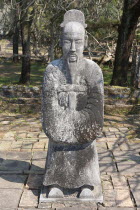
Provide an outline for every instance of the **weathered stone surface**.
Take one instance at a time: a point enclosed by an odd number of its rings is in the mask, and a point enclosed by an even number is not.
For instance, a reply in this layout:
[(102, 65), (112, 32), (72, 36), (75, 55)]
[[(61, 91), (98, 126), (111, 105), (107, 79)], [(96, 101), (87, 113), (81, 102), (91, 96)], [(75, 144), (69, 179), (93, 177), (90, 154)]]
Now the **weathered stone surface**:
[(101, 173), (106, 172), (110, 172), (114, 173), (118, 171), (117, 170), (115, 163), (111, 162), (112, 163), (100, 162), (99, 162), (100, 170)]
[(55, 209), (57, 210), (85, 210), (83, 209), (90, 210), (97, 210), (97, 208), (96, 207), (92, 207), (84, 206), (84, 207), (81, 205), (73, 207), (57, 208)]
[(18, 189), (0, 189), (0, 209), (7, 209), (5, 208), (13, 209), (11, 208), (15, 209), (13, 208), (17, 209), (19, 202), (22, 192), (22, 190)]
[(107, 150), (107, 146), (105, 142), (101, 142), (97, 144), (97, 148), (98, 152), (102, 151), (106, 151)]
[(45, 147), (45, 143), (43, 142), (37, 142), (33, 144), (33, 150), (43, 150)]
[(129, 181), (130, 188), (135, 190), (135, 189), (139, 190), (138, 189), (140, 190), (140, 176), (136, 176), (134, 177), (128, 178), (128, 183)]
[(25, 189), (22, 195), (19, 205), (19, 207), (37, 207), (38, 201), (38, 190), (27, 190)]
[(14, 151), (20, 151), (22, 146), (22, 142), (20, 141), (21, 142), (13, 141), (11, 146), (11, 150)]
[(72, 208), (70, 209), (76, 208), (80, 207), (78, 208), (84, 208), (88, 207), (89, 208), (93, 208), (93, 210), (95, 209), (96, 210), (97, 208), (97, 204), (95, 202), (89, 201), (85, 202), (81, 202), (77, 201), (78, 202), (74, 201), (76, 202), (72, 201), (74, 202), (68, 201), (64, 202), (64, 203), (67, 209), (68, 208)]
[(116, 206), (116, 198), (115, 200), (116, 196), (116, 192), (111, 190), (106, 190), (103, 192), (104, 198), (104, 205), (106, 206), (113, 207), (111, 206)]
[(29, 160), (30, 160), (32, 155), (31, 153), (27, 152), (7, 152), (7, 156), (6, 154), (7, 159), (16, 160), (26, 160), (24, 161)]
[(127, 207), (129, 208), (125, 207), (107, 207), (99, 206), (98, 210), (135, 210), (135, 208), (131, 208)]
[(46, 159), (47, 154), (46, 151), (35, 151), (34, 150), (32, 159), (35, 160), (41, 160)]
[(118, 137), (115, 133), (115, 136), (117, 137), (107, 138), (106, 137), (107, 141), (108, 142), (112, 142), (113, 143), (118, 141), (118, 138), (120, 142), (120, 137), (119, 139), (120, 134), (120, 132)]
[(140, 189), (133, 188), (131, 191), (134, 197), (137, 207), (139, 207), (140, 209)]
[(12, 142), (10, 141), (2, 141), (4, 142), (0, 142), (0, 151), (6, 151), (7, 150), (8, 151), (11, 147)]
[(115, 151), (113, 150), (117, 151), (116, 150), (120, 151), (120, 148), (117, 142), (107, 142), (108, 147), (109, 149)]
[[(37, 138), (39, 135), (39, 133), (37, 132), (28, 132), (27, 134), (27, 138)], [(35, 123), (36, 123), (36, 122), (35, 121)], [(31, 123), (30, 122), (30, 124), (31, 124)], [(33, 124), (33, 123), (32, 122), (32, 124)]]
[(0, 175), (5, 175), (14, 174), (19, 175), (17, 174), (21, 175), (23, 172), (23, 170), (15, 170), (11, 171), (13, 170), (8, 171), (6, 170), (2, 170), (4, 171), (0, 171)]
[(108, 150), (107, 151), (103, 151), (99, 152), (99, 156), (100, 160), (103, 160), (109, 157), (113, 157), (111, 152)]
[(132, 194), (133, 194), (137, 207), (140, 207), (140, 176), (136, 176), (134, 177), (128, 178), (128, 180)]
[(42, 138), (44, 138), (48, 140), (48, 138), (47, 138), (45, 133), (43, 132), (42, 131), (39, 135), (40, 140)]
[(56, 202), (52, 203), (52, 208), (59, 209), (66, 209), (64, 207), (66, 206), (62, 203), (54, 203)]
[(52, 203), (50, 202), (46, 203), (45, 204), (43, 203), (39, 203), (38, 206), (39, 209), (52, 209)]
[(34, 144), (30, 143), (26, 142), (28, 143), (24, 142), (22, 144), (21, 151), (26, 151), (30, 152), (32, 149), (33, 145)]
[(135, 173), (140, 171), (140, 165), (137, 164), (132, 161), (133, 162), (129, 161), (125, 161), (123, 162), (117, 162), (117, 164), (119, 172), (121, 172), (123, 174), (127, 174), (132, 173), (130, 174), (135, 174)]
[(130, 194), (129, 190), (116, 190), (116, 200), (117, 206), (122, 207), (134, 207), (134, 205), (130, 196)]
[(108, 175), (101, 174), (101, 177), (102, 181), (111, 181), (111, 177), (112, 176)]
[(116, 136), (114, 135), (116, 134), (111, 132), (105, 131), (105, 136), (108, 138), (115, 138)]
[(14, 97), (12, 98), (23, 97), (27, 98), (30, 97), (39, 97), (40, 95), (40, 91), (41, 91), (39, 87), (25, 87), (21, 85), (17, 85), (11, 86), (12, 85), (8, 86), (5, 86), (1, 87), (1, 92), (0, 90), (1, 96)]
[(16, 171), (20, 170), (18, 171), (22, 170), (26, 170), (28, 169), (30, 165), (30, 161), (25, 160), (27, 161), (22, 161), (14, 160), (6, 159), (8, 160), (4, 160), (2, 164), (1, 166), (0, 164), (0, 171)]
[(1, 123), (2, 125), (6, 125), (10, 124), (10, 121), (2, 121)]
[(43, 176), (43, 175), (34, 174), (30, 174), (27, 181), (26, 188), (33, 189), (37, 189), (41, 187), (42, 186)]
[(115, 189), (121, 189), (119, 190), (123, 189), (121, 190), (125, 189), (128, 189), (128, 186), (127, 181), (125, 177), (117, 174), (118, 175), (114, 175), (114, 174), (111, 176), (112, 178), (113, 185)]
[(21, 132), (17, 132), (16, 137), (16, 139), (22, 139), (26, 138), (27, 134), (27, 132), (23, 131), (19, 131)]
[[(16, 210), (28, 210), (26, 209), (31, 210), (38, 210), (43, 209), (41, 208), (29, 208), (31, 207), (27, 208), (26, 207), (24, 208), (19, 208)], [(45, 210), (50, 210), (50, 208), (43, 208)], [(52, 209), (51, 207), (51, 210), (55, 210), (57, 209)], [(10, 210), (10, 209), (9, 208), (9, 210)]]
[(32, 162), (31, 169), (29, 170), (33, 171), (37, 171), (35, 170), (40, 171), (44, 171), (45, 169), (45, 160), (38, 160), (40, 161), (36, 160), (33, 160)]
[(124, 162), (126, 164), (127, 161), (129, 165), (129, 161), (131, 164), (133, 160), (133, 163), (136, 163), (140, 161), (140, 157), (138, 153), (136, 151), (135, 155), (134, 152), (130, 151), (124, 152), (126, 151), (119, 151), (115, 150), (117, 151), (114, 150), (113, 152), (115, 159), (118, 163), (121, 162), (119, 163)]
[(0, 188), (7, 189), (7, 188), (10, 189), (22, 189), (24, 185), (25, 181), (27, 177), (26, 175), (0, 175)]
[[(61, 25), (62, 29), (62, 37), (61, 42), (63, 54), (63, 57), (50, 63), (47, 67), (44, 76), (42, 93), (43, 97), (42, 109), (43, 113), (43, 129), (45, 133), (49, 138), (48, 155), (46, 165), (46, 171), (43, 183), (45, 186), (56, 185), (64, 188), (75, 189), (84, 186), (85, 189), (82, 188), (80, 193), (86, 192), (84, 196), (91, 198), (92, 191), (92, 187), (101, 186), (99, 171), (98, 156), (96, 148), (96, 139), (98, 135), (100, 135), (103, 125), (103, 103), (104, 99), (103, 86), (103, 76), (100, 67), (94, 62), (83, 57), (84, 46), (87, 42), (87, 36), (85, 33), (86, 24), (85, 23), (84, 14), (78, 10), (68, 10), (64, 16), (64, 20)], [(107, 149), (106, 144), (102, 142), (103, 143), (98, 146), (101, 151)], [(49, 193), (54, 192), (53, 197), (57, 196), (55, 192), (52, 188)], [(94, 196), (92, 195), (93, 198), (95, 202)], [(101, 199), (97, 199), (98, 202)]]
[[(108, 182), (113, 184), (113, 182), (115, 183), (113, 187), (116, 188), (110, 190), (110, 194), (114, 192), (114, 190), (121, 190), (128, 189), (123, 178), (128, 179), (128, 185), (129, 183), (132, 198), (134, 197), (137, 206), (139, 203), (139, 197), (140, 191), (139, 193), (140, 185), (139, 187), (140, 179), (139, 181), (140, 172), (133, 172), (133, 167), (131, 172), (129, 169), (125, 174), (125, 170), (121, 173), (118, 172), (108, 172), (104, 171), (101, 177), (102, 182), (106, 182), (105, 184), (104, 195), (107, 190), (107, 187), (110, 188), (110, 184)], [(124, 141), (129, 142), (135, 142), (134, 148), (132, 144), (130, 150), (120, 151), (115, 151), (109, 152), (108, 148), (99, 152), (99, 158), (101, 162), (108, 163), (113, 162), (114, 160), (112, 153), (114, 154), (116, 163), (125, 162), (130, 163), (130, 168), (134, 161), (134, 163), (139, 166), (140, 158), (138, 150), (134, 150), (137, 144), (138, 149), (139, 147), (139, 138), (135, 139)], [(22, 161), (31, 160), (32, 157), (34, 161), (35, 160), (45, 160), (46, 156), (46, 151), (39, 151), (31, 153), (18, 152), (12, 151), (13, 152), (7, 151), (0, 151), (0, 165), (2, 165), (6, 159)], [(5, 176), (9, 175), (12, 180), (6, 177), (1, 179), (0, 180), (1, 190), (9, 190), (8, 186), (9, 187), (15, 190), (22, 189), (23, 184), (17, 177), (22, 175), (23, 170), (13, 170), (7, 171), (0, 171), (1, 175)], [(106, 210), (136, 210), (132, 207), (122, 207), (114, 205), (114, 207), (108, 206), (113, 204), (113, 202), (109, 201), (103, 201), (107, 206), (102, 208), (101, 210), (105, 209)], [(105, 116), (105, 122), (108, 118), (109, 122), (110, 122), (108, 126), (115, 122), (116, 126), (120, 127), (118, 119), (121, 117), (113, 116)], [(139, 126), (139, 116), (134, 115), (132, 116), (127, 116), (126, 119), (137, 119), (136, 125), (134, 122), (130, 122), (134, 125), (137, 130)], [(74, 202), (65, 204), (65, 206), (73, 208), (74, 207), (80, 206), (81, 208), (90, 207), (88, 204), (84, 207), (79, 204), (74, 204)], [(117, 138), (106, 138), (100, 140), (103, 142), (116, 142), (120, 141), (120, 137), (118, 141)], [(43, 175), (43, 172), (35, 170), (36, 171), (30, 171), (30, 167), (28, 171), (28, 176), (37, 174)], [(1, 210), (16, 210), (17, 208), (8, 207), (7, 202), (7, 198), (3, 209), (0, 207)], [(13, 117), (11, 123), (13, 126), (11, 130), (16, 131), (18, 123), (15, 127), (14, 122), (15, 117)], [(26, 207), (26, 206), (19, 209), (20, 210), (26, 209), (35, 210), (35, 207)], [(44, 209), (52, 209), (52, 205), (48, 205), (44, 204)], [(33, 183), (33, 189), (38, 189), (37, 186), (38, 185), (34, 186), (35, 181), (32, 182), (33, 179), (31, 178), (31, 187)], [(0, 121), (2, 118), (10, 120), (10, 116), (5, 115), (4, 117), (0, 117)], [(18, 116), (20, 120), (25, 116), (17, 115), (14, 116)], [(118, 179), (114, 181), (114, 177), (125, 177)], [(17, 129), (22, 130), (22, 123)], [(30, 138), (23, 140), (28, 142)], [(15, 200), (11, 198), (11, 202), (15, 202)], [(3, 134), (8, 131), (2, 130)], [(123, 125), (123, 119), (119, 119), (122, 121), (122, 127)], [(106, 197), (109, 193), (104, 196), (104, 200)], [(23, 139), (18, 141), (22, 143)], [(23, 129), (24, 130), (30, 128), (28, 127)], [(136, 209), (140, 210), (140, 206)], [(16, 177), (13, 180), (12, 176)], [(39, 123), (38, 126), (42, 126)], [(101, 207), (97, 207), (100, 210)], [(99, 144), (101, 142), (96, 142)], [(14, 194), (12, 190), (12, 194)], [(41, 207), (38, 209), (42, 209)], [(23, 123), (24, 125), (24, 120)], [(4, 188), (6, 189), (1, 189)], [(14, 189), (17, 188), (19, 189)]]
[(6, 160), (7, 152), (7, 151), (0, 151), (0, 165), (2, 163), (5, 158)]
[(116, 132), (117, 131), (118, 133), (118, 128), (112, 127), (110, 127), (108, 128), (110, 132)]
[(103, 185), (102, 183), (103, 187), (103, 190), (113, 190), (113, 186), (111, 182), (112, 181), (103, 181)]
[(8, 132), (4, 134), (6, 135), (3, 136), (3, 140), (14, 140), (15, 134), (15, 132), (11, 131)]

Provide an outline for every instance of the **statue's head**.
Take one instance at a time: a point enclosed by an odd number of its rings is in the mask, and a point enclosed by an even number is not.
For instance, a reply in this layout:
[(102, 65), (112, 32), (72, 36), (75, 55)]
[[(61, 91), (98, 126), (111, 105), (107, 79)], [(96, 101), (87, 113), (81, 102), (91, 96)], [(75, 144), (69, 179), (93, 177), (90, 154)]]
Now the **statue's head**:
[(64, 16), (64, 20), (61, 26), (63, 29), (62, 31), (61, 44), (63, 51), (63, 58), (67, 60), (70, 64), (71, 63), (75, 62), (79, 60), (83, 57), (84, 46), (85, 47), (87, 41), (87, 37), (85, 33), (85, 29), (86, 27), (84, 15), (81, 11), (77, 10), (70, 10), (66, 12)]

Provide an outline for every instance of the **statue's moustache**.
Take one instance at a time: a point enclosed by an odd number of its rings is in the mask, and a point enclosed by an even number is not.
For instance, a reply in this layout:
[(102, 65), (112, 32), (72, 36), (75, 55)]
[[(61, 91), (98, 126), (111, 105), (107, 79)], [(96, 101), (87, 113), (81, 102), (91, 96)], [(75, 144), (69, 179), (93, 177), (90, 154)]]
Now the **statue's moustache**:
[(70, 63), (71, 62), (77, 62), (78, 58), (79, 57), (75, 54), (77, 53), (69, 53), (68, 58)]

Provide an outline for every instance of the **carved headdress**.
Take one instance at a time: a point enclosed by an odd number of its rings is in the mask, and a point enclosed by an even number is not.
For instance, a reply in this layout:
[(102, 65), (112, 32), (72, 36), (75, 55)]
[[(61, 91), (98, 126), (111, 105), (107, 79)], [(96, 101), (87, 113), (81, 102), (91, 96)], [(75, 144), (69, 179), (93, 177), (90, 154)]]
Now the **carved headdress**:
[(60, 26), (63, 28), (64, 26), (65, 28), (65, 25), (69, 22), (78, 22), (82, 24), (85, 29), (87, 26), (87, 24), (85, 24), (85, 19), (84, 15), (81, 11), (74, 9), (71, 10), (67, 11), (64, 16), (64, 19)]

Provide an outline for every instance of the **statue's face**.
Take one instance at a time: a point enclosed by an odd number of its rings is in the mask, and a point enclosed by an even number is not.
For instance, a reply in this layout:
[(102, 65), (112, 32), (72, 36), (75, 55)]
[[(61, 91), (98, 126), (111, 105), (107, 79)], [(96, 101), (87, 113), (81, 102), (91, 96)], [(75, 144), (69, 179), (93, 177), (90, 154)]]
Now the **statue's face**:
[(80, 23), (76, 22), (70, 22), (68, 23), (67, 23), (63, 30), (63, 44), (62, 42), (63, 55), (64, 59), (68, 59), (66, 60), (71, 63), (71, 62), (75, 62), (83, 57), (84, 43), (85, 34), (85, 30), (83, 26)]

